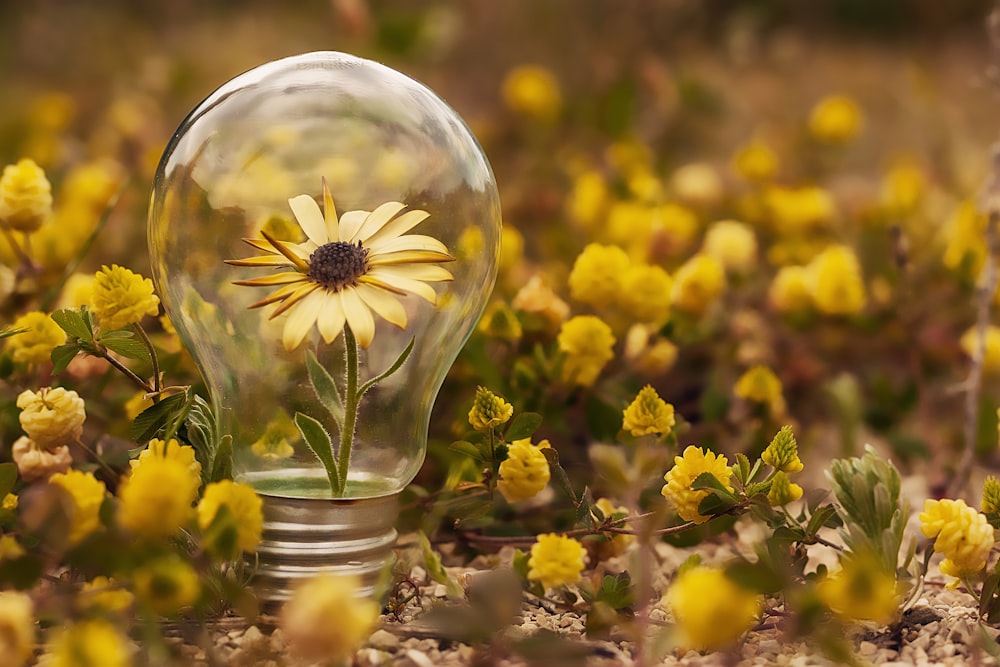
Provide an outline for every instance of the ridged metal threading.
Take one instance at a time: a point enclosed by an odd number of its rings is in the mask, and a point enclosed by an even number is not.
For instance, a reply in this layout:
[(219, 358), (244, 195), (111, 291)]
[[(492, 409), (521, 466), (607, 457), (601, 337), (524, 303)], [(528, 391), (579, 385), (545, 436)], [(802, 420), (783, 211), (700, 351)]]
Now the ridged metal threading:
[(356, 595), (368, 597), (372, 596), (382, 571), (394, 558), (393, 548), (397, 537), (395, 523), (398, 516), (398, 493), (378, 497), (333, 499), (321, 498), (288, 498), (261, 493), (263, 517), (262, 540), (257, 551), (256, 570), (252, 583), (258, 598), (265, 608), (273, 608), (288, 599), (302, 581), (324, 573), (342, 573), (357, 575), (363, 584)]

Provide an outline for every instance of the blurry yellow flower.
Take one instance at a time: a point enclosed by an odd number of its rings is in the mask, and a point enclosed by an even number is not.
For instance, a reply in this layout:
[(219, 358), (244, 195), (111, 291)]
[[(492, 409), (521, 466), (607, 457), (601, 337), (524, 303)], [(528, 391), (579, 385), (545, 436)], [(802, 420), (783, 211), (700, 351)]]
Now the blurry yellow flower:
[(824, 98), (812, 109), (808, 122), (808, 128), (811, 135), (818, 140), (829, 143), (842, 143), (853, 139), (859, 132), (863, 124), (863, 116), (861, 110), (855, 101), (847, 96), (839, 95), (832, 95)]
[(511, 308), (529, 313), (537, 314), (545, 318), (553, 327), (559, 325), (569, 317), (570, 307), (548, 286), (540, 275), (535, 275), (518, 291), (511, 303)]
[(307, 660), (326, 661), (344, 660), (353, 654), (371, 634), (379, 617), (379, 606), (372, 600), (359, 598), (356, 594), (362, 583), (354, 576), (327, 574), (307, 581), (300, 586), (281, 610), (279, 624), (293, 653)]
[(102, 330), (107, 331), (118, 329), (140, 322), (145, 315), (156, 316), (159, 310), (159, 299), (154, 293), (154, 288), (151, 280), (117, 265), (105, 266), (96, 273), (91, 304), (91, 308)]
[(512, 111), (544, 121), (553, 120), (561, 111), (562, 99), (558, 80), (550, 70), (536, 65), (523, 65), (514, 68), (505, 75), (502, 85), (502, 95), (505, 103)]
[(707, 231), (701, 252), (718, 260), (726, 270), (741, 272), (752, 269), (756, 263), (757, 249), (757, 239), (752, 229), (746, 224), (732, 220), (717, 221)]
[(665, 256), (675, 257), (683, 254), (691, 247), (699, 228), (698, 218), (691, 210), (681, 205), (670, 203), (654, 208), (653, 225), (653, 234), (651, 242), (654, 251), (661, 251)]
[(627, 332), (624, 347), (624, 356), (634, 370), (645, 376), (655, 376), (663, 374), (671, 368), (676, 361), (679, 351), (676, 345), (670, 341), (662, 338), (651, 340), (650, 330), (643, 324), (633, 324)]
[(515, 228), (505, 223), (501, 230), (501, 251), (498, 270), (501, 276), (508, 276), (523, 261), (524, 243), (524, 239), (522, 234)]
[(623, 310), (635, 320), (642, 323), (661, 324), (668, 319), (670, 308), (670, 298), (672, 282), (668, 273), (659, 266), (643, 265), (631, 265), (627, 270), (622, 279), (620, 303)]
[[(26, 554), (25, 550), (13, 535), (0, 535), (0, 561), (16, 559), (20, 558)], [(2, 630), (0, 630), (0, 636), (2, 636)]]
[(622, 248), (615, 246), (592, 243), (587, 245), (574, 262), (569, 278), (569, 285), (572, 298), (578, 301), (600, 307), (609, 305), (618, 299), (622, 289), (622, 279), (630, 264), (628, 256)]
[(528, 438), (513, 441), (508, 448), (508, 457), (499, 466), (499, 480), (496, 487), (508, 502), (516, 502), (532, 498), (545, 488), (550, 478), (550, 468), (542, 450), (550, 447), (548, 440), (543, 440), (535, 447)]
[(954, 500), (948, 499), (938, 500), (926, 499), (924, 505), (924, 509), (919, 516), (922, 534), (928, 538), (936, 538), (933, 551), (943, 554), (946, 560), (941, 563), (941, 570), (944, 574), (960, 578), (976, 575), (986, 566), (986, 562), (994, 543), (994, 532), (985, 515), (970, 507), (962, 499)]
[(640, 171), (645, 171), (649, 169), (653, 160), (653, 153), (651, 148), (639, 139), (632, 137), (626, 139), (613, 142), (605, 149), (605, 158), (617, 171), (624, 175), (628, 175)]
[(130, 608), (135, 600), (132, 593), (112, 579), (102, 576), (97, 576), (82, 586), (80, 593), (76, 598), (77, 606), (83, 610), (98, 610), (102, 612), (111, 614), (124, 612)]
[(812, 299), (817, 309), (825, 314), (836, 315), (849, 315), (858, 313), (864, 308), (867, 300), (866, 292), (859, 261), (852, 248), (844, 245), (836, 245), (826, 249), (809, 264), (810, 284)]
[(0, 664), (4, 667), (21, 667), (27, 664), (33, 654), (35, 641), (35, 628), (33, 614), (33, 604), (30, 597), (24, 593), (9, 591), (0, 591)]
[(92, 297), (94, 284), (96, 280), (94, 274), (73, 273), (67, 279), (60, 293), (60, 296), (56, 304), (56, 309), (75, 308), (90, 304)]
[(707, 163), (693, 163), (679, 168), (671, 175), (670, 182), (671, 188), (677, 199), (683, 203), (699, 206), (709, 206), (719, 201), (724, 193), (721, 179), (716, 169)]
[(695, 315), (704, 314), (720, 295), (725, 286), (725, 274), (722, 265), (715, 259), (703, 253), (695, 254), (675, 272), (671, 296), (673, 305), (682, 310)]
[(35, 98), (30, 105), (28, 119), (35, 129), (51, 132), (55, 132), (65, 128), (72, 120), (76, 113), (76, 105), (73, 97), (68, 94), (56, 91), (48, 91)]
[(831, 195), (824, 189), (812, 185), (795, 189), (780, 187), (769, 187), (764, 195), (764, 205), (776, 229), (783, 234), (797, 234), (831, 222), (835, 214), (835, 206)]
[(190, 466), (176, 459), (160, 456), (150, 456), (137, 466), (119, 488), (118, 522), (125, 529), (145, 539), (166, 539), (174, 535), (188, 521), (200, 482), (200, 476), (193, 474)]
[(609, 326), (596, 316), (584, 315), (574, 317), (563, 324), (557, 337), (559, 349), (564, 355), (562, 374), (564, 381), (584, 386), (593, 385), (604, 366), (614, 357), (613, 348), (616, 340)]
[(776, 405), (782, 402), (782, 383), (770, 368), (762, 365), (757, 365), (745, 371), (737, 381), (733, 392), (739, 397), (745, 400), (770, 405)]
[(164, 458), (176, 461), (185, 466), (193, 479), (200, 479), (202, 470), (201, 465), (196, 458), (196, 453), (193, 447), (181, 443), (173, 438), (166, 442), (157, 438), (150, 440), (145, 449), (139, 453), (137, 459), (129, 461), (130, 467), (134, 470), (140, 467), (153, 458)]
[(639, 201), (649, 203), (660, 201), (663, 196), (663, 186), (661, 181), (657, 175), (645, 169), (637, 169), (628, 175), (626, 184), (630, 193), (636, 197)]
[(777, 271), (768, 291), (768, 300), (772, 308), (779, 313), (794, 313), (806, 311), (812, 304), (812, 298), (810, 288), (810, 274), (806, 267), (798, 266), (784, 266)]
[(29, 330), (6, 339), (6, 347), (11, 350), (14, 361), (19, 363), (38, 364), (48, 362), (53, 348), (66, 342), (66, 334), (48, 314), (37, 311), (32, 311), (19, 316), (10, 327), (17, 329), (24, 328)]
[(41, 661), (47, 667), (129, 667), (132, 663), (132, 657), (127, 644), (127, 638), (110, 622), (96, 619), (84, 621), (68, 627), (57, 629)]
[(198, 525), (204, 535), (215, 521), (221, 506), (226, 508), (228, 515), (213, 544), (209, 545), (210, 550), (225, 558), (235, 558), (242, 552), (254, 553), (261, 539), (262, 529), (262, 501), (251, 486), (235, 483), (229, 479), (207, 485), (201, 500), (197, 506)]
[[(613, 555), (621, 555), (632, 544), (636, 541), (636, 536), (623, 533), (606, 533), (610, 550)], [(606, 518), (610, 518), (617, 514), (629, 515), (628, 507), (615, 505), (611, 499), (603, 497), (596, 500), (594, 504)], [(631, 528), (627, 522), (618, 526), (622, 528)]]
[[(987, 325), (985, 333), (985, 348), (982, 362), (984, 370), (990, 373), (1000, 373), (1000, 327), (993, 325)], [(974, 358), (980, 343), (980, 337), (978, 333), (978, 327), (974, 325), (960, 338), (960, 344), (963, 350), (970, 358)]]
[(480, 385), (477, 390), (472, 407), (468, 415), (469, 422), (475, 430), (487, 431), (495, 427), (507, 423), (513, 414), (513, 406), (502, 398)]
[(783, 506), (789, 503), (799, 500), (803, 494), (803, 490), (801, 486), (791, 482), (786, 473), (779, 470), (774, 476), (771, 481), (771, 485), (767, 495), (769, 503), (773, 506)]
[(61, 387), (55, 388), (43, 387), (37, 393), (26, 389), (17, 398), (17, 407), (21, 408), (19, 419), (22, 428), (37, 447), (50, 450), (75, 442), (80, 439), (83, 424), (86, 418), (84, 400), (75, 392)]
[(201, 587), (197, 573), (187, 560), (174, 553), (171, 553), (145, 563), (133, 573), (133, 583), (136, 596), (145, 607), (162, 616), (175, 616), (181, 609), (193, 605), (201, 594)]
[(528, 580), (537, 581), (546, 589), (572, 584), (579, 581), (587, 559), (586, 551), (580, 542), (570, 537), (551, 533), (539, 535), (530, 551)]
[(843, 559), (839, 571), (821, 580), (817, 585), (816, 592), (820, 599), (837, 615), (851, 621), (873, 621), (881, 625), (890, 624), (897, 615), (901, 601), (896, 589), (896, 581), (892, 573), (887, 573), (880, 567), (878, 558), (868, 555), (852, 555)]
[(804, 467), (798, 455), (797, 442), (791, 427), (786, 425), (781, 428), (761, 455), (763, 462), (785, 473), (796, 473), (801, 471)]
[(989, 475), (984, 482), (983, 495), (981, 505), (981, 510), (985, 513), (1000, 513), (1000, 482), (993, 475)]
[(670, 432), (675, 424), (675, 415), (674, 406), (664, 401), (652, 386), (647, 385), (641, 389), (632, 402), (623, 412), (623, 429), (636, 437), (651, 434), (666, 434)]
[(924, 171), (918, 163), (911, 159), (902, 159), (893, 164), (883, 177), (881, 186), (880, 199), (882, 205), (893, 215), (906, 215), (915, 210), (920, 202), (927, 188), (927, 178)]
[(986, 247), (984, 234), (987, 220), (986, 216), (980, 212), (973, 201), (963, 201), (945, 226), (946, 244), (943, 262), (948, 269), (957, 270), (966, 265), (972, 276), (979, 275), (986, 257)]
[(298, 430), (291, 418), (285, 412), (281, 412), (275, 419), (268, 423), (262, 436), (252, 444), (251, 449), (254, 455), (264, 459), (278, 460), (290, 457), (294, 454), (294, 449), (290, 443), (297, 441), (300, 437)]
[(47, 217), (51, 214), (52, 204), (51, 186), (43, 170), (32, 159), (24, 158), (15, 164), (6, 166), (0, 178), (0, 224), (12, 230), (28, 233), (38, 230)]
[(690, 444), (684, 451), (682, 456), (675, 456), (674, 461), (675, 465), (663, 476), (666, 483), (661, 490), (661, 494), (671, 502), (682, 519), (701, 524), (711, 517), (699, 514), (698, 508), (703, 499), (710, 493), (706, 489), (692, 490), (691, 485), (698, 476), (706, 472), (711, 473), (723, 486), (731, 491), (733, 488), (730, 483), (732, 473), (726, 457), (694, 446)]
[(65, 473), (55, 473), (49, 478), (49, 482), (59, 486), (67, 492), (72, 499), (74, 509), (70, 523), (69, 543), (74, 545), (78, 543), (101, 527), (100, 516), (101, 507), (107, 491), (104, 483), (97, 479), (92, 473), (75, 470), (71, 470)]
[(301, 243), (306, 240), (306, 236), (299, 224), (293, 220), (281, 215), (272, 215), (265, 220), (261, 227), (261, 231), (278, 240), (293, 243)]
[(695, 566), (684, 571), (672, 582), (662, 602), (663, 606), (671, 611), (680, 631), (683, 645), (692, 649), (703, 651), (724, 649), (732, 645), (751, 627), (762, 612), (763, 598), (739, 586), (727, 577), (721, 570), (704, 566)]
[(603, 176), (600, 172), (591, 170), (581, 173), (574, 181), (573, 186), (567, 198), (566, 205), (567, 212), (570, 218), (585, 228), (593, 227), (602, 217), (609, 197), (608, 189)]
[(122, 183), (124, 172), (122, 165), (108, 158), (104, 158), (75, 166), (67, 176), (60, 189), (61, 201), (89, 207), (93, 212), (102, 213), (116, 193)]
[(145, 410), (153, 405), (152, 399), (148, 397), (144, 390), (140, 390), (131, 396), (124, 404), (125, 413), (129, 420), (133, 420)]
[(614, 243), (634, 250), (633, 255), (646, 250), (653, 227), (655, 216), (655, 209), (644, 203), (633, 201), (617, 201), (610, 207), (604, 229), (604, 234), (606, 238)]
[(514, 342), (519, 341), (523, 333), (523, 328), (515, 313), (504, 300), (495, 300), (490, 303), (484, 311), (477, 326), (477, 330), (492, 338)]
[(767, 181), (773, 178), (779, 167), (779, 160), (777, 154), (765, 143), (757, 138), (740, 147), (733, 156), (732, 161), (733, 169), (744, 178), (751, 181)]
[(12, 493), (7, 493), (0, 502), (0, 509), (5, 510), (16, 510), (18, 506), (18, 496)]
[(14, 442), (11, 451), (12, 458), (17, 466), (20, 478), (28, 482), (46, 478), (51, 475), (58, 472), (66, 472), (70, 467), (73, 460), (68, 446), (63, 446), (50, 450), (38, 447), (34, 442), (27, 437), (22, 437)]

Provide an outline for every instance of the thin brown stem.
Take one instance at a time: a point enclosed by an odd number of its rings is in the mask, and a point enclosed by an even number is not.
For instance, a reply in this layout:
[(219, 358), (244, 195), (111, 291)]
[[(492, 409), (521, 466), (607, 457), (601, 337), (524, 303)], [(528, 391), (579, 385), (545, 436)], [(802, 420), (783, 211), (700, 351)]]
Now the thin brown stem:
[(161, 382), (159, 365), (155, 349), (148, 335), (139, 323), (134, 323), (133, 328), (146, 348), (151, 360), (153, 379), (153, 389), (154, 395), (152, 399), (154, 403), (160, 402)]
[(106, 351), (101, 352), (96, 355), (103, 358), (132, 382), (149, 394), (154, 391), (152, 386), (127, 367), (121, 362)]

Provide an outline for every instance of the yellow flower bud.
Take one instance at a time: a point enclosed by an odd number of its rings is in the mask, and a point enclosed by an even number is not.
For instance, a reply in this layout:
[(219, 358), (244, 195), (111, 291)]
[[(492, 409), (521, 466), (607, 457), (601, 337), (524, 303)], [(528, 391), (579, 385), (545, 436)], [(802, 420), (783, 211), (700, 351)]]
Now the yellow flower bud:
[(18, 363), (37, 364), (48, 362), (53, 349), (66, 342), (66, 334), (49, 315), (38, 311), (31, 311), (20, 316), (13, 322), (12, 329), (27, 329), (27, 331), (5, 339), (6, 345), (12, 352), (13, 360)]
[(513, 414), (513, 406), (484, 387), (478, 387), (473, 405), (468, 415), (470, 424), (477, 430), (486, 431), (507, 422)]
[(780, 381), (771, 369), (761, 364), (750, 368), (739, 378), (734, 388), (734, 393), (745, 400), (768, 405), (776, 405), (782, 403), (782, 385)]
[(779, 167), (779, 160), (777, 154), (765, 143), (757, 138), (739, 148), (732, 159), (732, 165), (735, 171), (744, 178), (751, 181), (767, 181), (774, 177)]
[(762, 460), (767, 464), (784, 473), (797, 473), (803, 469), (803, 465), (798, 455), (797, 442), (790, 426), (785, 425), (781, 428), (761, 455)]
[(853, 99), (842, 95), (832, 95), (824, 98), (814, 107), (809, 117), (808, 128), (811, 135), (818, 140), (829, 143), (842, 143), (853, 139), (861, 129), (863, 122), (863, 116), (861, 110)]
[(790, 481), (786, 473), (779, 470), (774, 476), (771, 481), (771, 486), (767, 495), (769, 503), (773, 506), (783, 506), (800, 499), (803, 494), (803, 490), (801, 486)]
[(36, 231), (50, 214), (52, 209), (51, 186), (42, 169), (32, 159), (24, 158), (14, 165), (6, 166), (0, 179), (0, 223), (10, 229), (27, 233)]
[(638, 437), (649, 434), (665, 434), (670, 432), (675, 423), (675, 413), (673, 405), (662, 400), (652, 386), (646, 385), (636, 396), (632, 403), (623, 412), (623, 429), (629, 432), (633, 436)]
[(985, 513), (1000, 513), (1000, 482), (994, 476), (990, 475), (986, 479), (984, 483), (983, 494), (981, 505), (981, 510)]
[(562, 106), (562, 99), (558, 81), (551, 71), (543, 67), (532, 65), (521, 65), (509, 71), (504, 78), (502, 88), (502, 95), (505, 103), (512, 111), (544, 121), (552, 121), (559, 113)]
[(499, 469), (499, 480), (496, 487), (508, 502), (516, 502), (532, 498), (545, 488), (550, 478), (550, 471), (548, 462), (541, 450), (550, 447), (548, 440), (541, 441), (537, 446), (533, 446), (529, 438), (512, 441), (508, 451), (508, 458), (501, 462)]
[(79, 440), (86, 417), (84, 400), (75, 392), (61, 387), (55, 388), (45, 387), (36, 392), (27, 389), (17, 397), (17, 407), (21, 408), (19, 419), (22, 428), (37, 447), (48, 450), (52, 450)]

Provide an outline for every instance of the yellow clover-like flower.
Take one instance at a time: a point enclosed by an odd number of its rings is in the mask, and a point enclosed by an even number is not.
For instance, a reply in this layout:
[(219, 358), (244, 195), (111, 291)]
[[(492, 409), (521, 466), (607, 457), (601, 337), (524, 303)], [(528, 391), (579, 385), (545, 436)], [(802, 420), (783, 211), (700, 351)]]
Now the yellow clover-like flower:
[(798, 455), (797, 442), (791, 427), (787, 425), (781, 428), (761, 455), (762, 460), (767, 464), (785, 473), (796, 473), (801, 471), (804, 467)]
[(673, 504), (678, 514), (686, 521), (704, 524), (710, 517), (698, 513), (698, 507), (710, 491), (703, 489), (695, 490), (690, 487), (695, 479), (703, 473), (707, 472), (715, 476), (724, 487), (733, 491), (730, 481), (732, 474), (726, 457), (691, 445), (684, 450), (683, 456), (675, 456), (675, 464), (664, 476), (666, 483), (661, 490), (661, 494)]
[(806, 267), (798, 266), (784, 266), (776, 273), (768, 291), (768, 301), (772, 308), (779, 313), (796, 313), (808, 310), (812, 304), (812, 298), (810, 288), (810, 275)]
[(671, 296), (673, 305), (683, 311), (697, 315), (703, 314), (715, 301), (724, 289), (726, 282), (724, 268), (718, 260), (704, 253), (699, 253), (691, 258), (675, 272)]
[(665, 270), (658, 266), (648, 265), (631, 265), (622, 278), (622, 284), (620, 296), (620, 303), (624, 312), (638, 322), (661, 324), (667, 320), (670, 313), (672, 280)]
[(131, 474), (121, 485), (118, 492), (120, 503), (118, 510), (118, 522), (125, 529), (147, 540), (166, 539), (174, 535), (190, 519), (192, 503), (195, 499), (201, 478), (193, 474), (189, 466), (178, 460), (161, 456), (151, 456), (134, 468)]
[(29, 233), (37, 230), (52, 211), (52, 203), (51, 186), (43, 170), (31, 159), (25, 158), (12, 165), (6, 165), (0, 178), (0, 223), (12, 230)]
[(593, 385), (604, 366), (613, 358), (614, 354), (612, 349), (616, 341), (610, 327), (598, 317), (590, 315), (574, 316), (563, 324), (557, 337), (557, 341), (560, 351), (565, 355), (562, 372), (563, 379), (568, 382), (584, 386)]
[(104, 483), (97, 479), (92, 473), (75, 470), (71, 470), (65, 473), (55, 473), (49, 479), (50, 483), (57, 485), (64, 489), (72, 499), (74, 509), (70, 525), (69, 544), (77, 544), (92, 533), (100, 528), (100, 510), (107, 491)]
[(574, 262), (568, 281), (572, 298), (577, 301), (600, 307), (615, 302), (622, 292), (622, 280), (630, 265), (630, 261), (625, 251), (617, 246), (592, 243), (586, 246)]
[(863, 124), (863, 115), (857, 103), (849, 97), (842, 95), (831, 95), (820, 100), (812, 110), (808, 122), (808, 128), (811, 135), (821, 141), (829, 143), (842, 143), (853, 139), (859, 132)]
[(35, 628), (33, 614), (33, 604), (30, 597), (24, 593), (9, 591), (0, 591), (0, 662), (6, 667), (21, 667), (27, 664), (33, 654), (35, 641)]
[(860, 263), (853, 249), (843, 245), (836, 245), (828, 248), (818, 255), (807, 267), (810, 274), (810, 290), (815, 307), (823, 313), (833, 315), (850, 315), (860, 312), (865, 306), (867, 299)]
[(756, 365), (747, 370), (738, 380), (734, 388), (734, 393), (739, 397), (749, 401), (770, 405), (778, 405), (782, 403), (782, 383), (770, 368), (762, 365)]
[(984, 483), (983, 494), (981, 505), (981, 510), (985, 513), (1000, 513), (1000, 482), (994, 476), (990, 475), (986, 479)]
[(130, 466), (133, 470), (143, 465), (152, 458), (164, 458), (174, 460), (184, 465), (193, 479), (200, 479), (202, 470), (201, 465), (196, 458), (196, 453), (193, 447), (180, 444), (180, 442), (173, 438), (166, 442), (161, 439), (155, 438), (150, 440), (145, 449), (139, 454), (138, 458), (129, 462)]
[(108, 621), (94, 619), (84, 621), (66, 628), (57, 629), (41, 662), (48, 667), (87, 667), (99, 665), (103, 667), (129, 667), (132, 663), (131, 652), (127, 643), (127, 638), (115, 625)]
[(133, 584), (136, 595), (142, 604), (157, 614), (164, 616), (174, 616), (182, 609), (190, 606), (196, 602), (201, 592), (201, 585), (197, 573), (188, 561), (175, 554), (171, 553), (144, 564), (133, 573)]
[(935, 538), (934, 551), (943, 554), (946, 559), (941, 565), (942, 573), (961, 578), (977, 574), (985, 567), (988, 556), (994, 544), (994, 531), (985, 515), (970, 507), (961, 499), (956, 500), (948, 499), (938, 500), (926, 499), (924, 506), (924, 511), (920, 513), (921, 531), (926, 538)]
[(16, 405), (21, 409), (19, 420), (22, 428), (37, 447), (52, 450), (76, 441), (80, 438), (83, 424), (86, 418), (84, 400), (75, 392), (61, 387), (55, 388), (45, 387), (36, 392), (25, 390), (18, 396)]
[(114, 614), (127, 611), (133, 605), (134, 597), (132, 593), (114, 580), (103, 576), (97, 576), (82, 586), (80, 593), (76, 598), (76, 605), (83, 611), (97, 611)]
[(262, 230), (263, 239), (244, 239), (245, 243), (266, 254), (246, 259), (225, 261), (230, 265), (257, 268), (272, 268), (282, 270), (260, 278), (235, 281), (236, 285), (278, 287), (272, 294), (254, 304), (250, 308), (277, 304), (269, 318), (287, 313), (282, 338), (284, 348), (289, 351), (296, 349), (315, 325), (324, 341), (331, 344), (347, 326), (364, 349), (373, 341), (375, 330), (373, 313), (402, 329), (408, 322), (406, 310), (398, 297), (411, 292), (433, 304), (438, 300), (435, 290), (426, 283), (453, 280), (452, 273), (436, 264), (455, 260), (441, 242), (429, 236), (405, 233), (430, 217), (425, 210), (413, 210), (400, 214), (406, 204), (388, 201), (371, 211), (353, 210), (338, 217), (332, 196), (324, 179), (322, 191), (323, 209), (312, 196), (305, 194), (289, 199), (288, 203), (307, 239), (304, 243), (283, 242)]
[(0, 502), (0, 509), (5, 510), (10, 510), (12, 511), (17, 509), (19, 502), (18, 496), (12, 493), (7, 493)]
[(756, 262), (758, 247), (757, 238), (752, 229), (746, 224), (733, 220), (725, 220), (714, 223), (707, 232), (703, 244), (702, 252), (720, 262), (726, 270), (740, 272), (752, 269)]
[[(356, 592), (361, 586), (360, 580), (354, 576), (327, 574), (307, 581), (300, 586), (281, 610), (279, 624), (293, 653), (307, 660), (328, 662), (342, 660), (352, 655), (370, 635), (379, 617), (379, 606), (371, 599), (357, 597)], [(329, 619), (337, 619), (334, 624)]]
[(817, 585), (816, 591), (819, 598), (837, 615), (849, 621), (872, 621), (884, 625), (892, 622), (898, 613), (901, 599), (897, 591), (897, 583), (893, 574), (885, 572), (879, 564), (878, 558), (870, 555), (862, 554), (845, 558), (839, 571), (821, 580)]
[[(985, 330), (982, 363), (983, 369), (990, 373), (1000, 373), (1000, 327), (993, 325), (988, 325)], [(960, 339), (960, 345), (968, 357), (974, 358), (977, 353), (981, 338), (978, 331), (978, 327), (972, 326)]]
[(10, 328), (17, 329), (27, 329), (27, 331), (5, 339), (7, 348), (11, 350), (14, 361), (19, 363), (36, 364), (48, 362), (53, 349), (66, 342), (66, 334), (47, 313), (32, 311), (17, 317)]
[(779, 470), (773, 477), (771, 481), (771, 485), (767, 495), (769, 503), (773, 506), (783, 506), (800, 499), (803, 494), (803, 490), (801, 486), (791, 482), (788, 476), (785, 472)]
[(562, 106), (562, 99), (558, 80), (550, 70), (536, 65), (522, 65), (512, 69), (505, 75), (502, 85), (502, 96), (505, 103), (512, 111), (541, 120), (553, 120), (559, 113)]
[(516, 310), (539, 315), (553, 327), (557, 327), (568, 318), (570, 311), (568, 304), (560, 298), (544, 280), (541, 276), (536, 274), (518, 291), (511, 303), (511, 307)]
[(578, 540), (562, 535), (552, 533), (539, 535), (531, 549), (531, 553), (528, 562), (528, 580), (537, 581), (547, 589), (575, 583), (579, 581), (587, 558), (585, 549)]
[[(607, 533), (609, 550), (612, 555), (620, 555), (625, 552), (628, 547), (636, 541), (637, 536), (624, 533)], [(595, 501), (594, 505), (598, 508), (605, 517), (609, 518), (616, 514), (622, 514), (629, 515), (628, 507), (616, 505), (610, 498), (602, 497)], [(630, 528), (629, 524), (625, 523), (618, 526), (624, 528)]]
[(159, 298), (155, 295), (152, 281), (119, 265), (105, 266), (96, 273), (91, 296), (91, 309), (97, 319), (101, 329), (107, 331), (118, 329), (140, 322), (145, 315), (156, 316), (159, 311)]
[(508, 502), (516, 502), (532, 498), (545, 488), (550, 479), (549, 463), (541, 450), (551, 447), (548, 440), (543, 440), (535, 447), (528, 438), (513, 441), (509, 447), (507, 457), (499, 466), (499, 478), (497, 488)]
[(210, 484), (205, 488), (202, 498), (197, 507), (197, 517), (199, 527), (204, 535), (215, 521), (220, 509), (225, 506), (227, 513), (225, 522), (214, 543), (209, 547), (223, 557), (235, 558), (241, 552), (254, 553), (261, 539), (263, 518), (261, 499), (250, 486), (236, 483), (230, 480), (224, 480)]
[(651, 434), (665, 434), (670, 432), (675, 424), (675, 415), (674, 406), (662, 400), (654, 388), (647, 384), (636, 396), (632, 403), (623, 412), (623, 429), (636, 437)]
[(778, 157), (771, 147), (759, 139), (755, 139), (737, 149), (732, 159), (732, 166), (735, 171), (744, 178), (751, 181), (767, 181), (773, 178), (780, 166)]
[(477, 390), (473, 405), (468, 415), (469, 422), (475, 430), (487, 431), (495, 427), (507, 423), (513, 414), (513, 406), (489, 390), (480, 386)]
[(11, 451), (12, 458), (17, 466), (19, 478), (29, 482), (46, 478), (55, 473), (68, 471), (73, 460), (68, 446), (64, 445), (50, 450), (38, 447), (29, 437), (22, 437), (14, 442)]
[(684, 645), (695, 650), (703, 651), (724, 649), (734, 644), (754, 623), (761, 613), (763, 598), (739, 586), (726, 576), (721, 570), (704, 566), (695, 566), (684, 571), (674, 580), (663, 599), (663, 605), (672, 613), (680, 631)]

